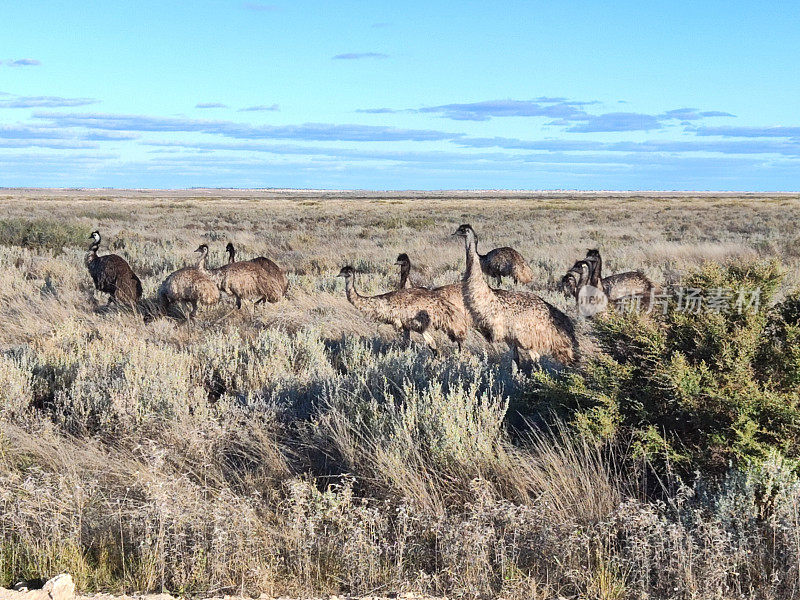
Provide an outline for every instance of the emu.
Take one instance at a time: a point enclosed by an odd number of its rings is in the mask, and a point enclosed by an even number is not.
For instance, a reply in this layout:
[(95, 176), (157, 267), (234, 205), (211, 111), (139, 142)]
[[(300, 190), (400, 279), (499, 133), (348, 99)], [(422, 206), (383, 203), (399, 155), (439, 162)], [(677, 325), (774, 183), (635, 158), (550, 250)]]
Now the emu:
[(242, 263), (236, 263), (236, 251), (232, 243), (228, 243), (225, 250), (228, 255), (228, 265), (239, 264), (254, 264), (262, 269), (270, 280), (269, 282), (262, 276), (258, 277), (259, 283), (259, 287), (264, 293), (254, 302), (257, 304), (267, 301), (271, 303), (278, 302), (281, 298), (285, 296), (288, 289), (288, 279), (285, 272), (273, 261), (265, 257), (257, 257)]
[[(429, 289), (431, 293), (456, 307), (463, 316), (468, 328), (472, 328), (472, 319), (469, 312), (465, 307), (461, 281), (460, 282)], [(399, 289), (409, 289), (413, 288), (422, 289), (426, 289), (418, 286), (413, 286), (410, 281), (411, 262), (409, 257), (405, 252), (398, 256), (395, 264), (400, 266), (400, 272), (401, 276)], [(459, 347), (462, 345), (459, 341)]]
[(592, 273), (592, 266), (586, 260), (579, 260), (572, 266), (562, 278), (559, 287), (563, 294), (568, 298), (573, 298), (578, 302), (580, 290), (585, 286), (589, 284)]
[[(533, 279), (533, 273), (530, 267), (520, 253), (514, 249), (509, 247), (501, 247), (492, 250), (484, 255), (478, 254), (481, 268), (486, 275), (495, 279), (501, 285), (503, 277), (511, 277), (515, 284), (529, 284)], [(476, 238), (476, 249), (477, 247), (477, 236)]]
[(400, 253), (397, 258), (395, 264), (400, 267), (400, 280), (398, 289), (409, 289), (413, 287), (422, 287), (412, 285), (410, 278), (411, 263), (407, 253)]
[(610, 302), (618, 304), (626, 298), (637, 297), (649, 302), (653, 293), (657, 293), (659, 288), (641, 272), (635, 271), (624, 272), (606, 277), (602, 277), (602, 258), (598, 249), (590, 249), (587, 253), (585, 260), (591, 267), (592, 271), (589, 283), (594, 287), (603, 291)]
[(515, 363), (521, 368), (522, 354), (527, 354), (531, 363), (538, 363), (541, 354), (549, 355), (563, 365), (575, 364), (578, 354), (578, 343), (571, 320), (563, 313), (533, 293), (515, 292), (490, 288), (479, 269), (480, 257), (477, 251), (477, 237), (470, 224), (463, 224), (452, 234), (464, 238), (466, 255), (466, 270), (462, 284), (464, 303), (476, 327), (489, 342), (504, 341), (511, 347)]
[(158, 295), (162, 311), (166, 313), (171, 303), (178, 302), (188, 303), (192, 308), (188, 319), (192, 319), (196, 314), (199, 303), (208, 306), (218, 302), (220, 298), (220, 292), (215, 283), (210, 277), (206, 265), (208, 250), (207, 244), (201, 244), (195, 252), (199, 253), (200, 257), (196, 265), (192, 267), (185, 267), (169, 275), (162, 283), (159, 289)]
[(574, 298), (580, 313), (585, 316), (590, 317), (606, 309), (609, 301), (606, 292), (602, 289), (597, 281), (593, 281), (593, 265), (585, 260), (578, 260), (567, 272), (561, 281), (561, 289), (565, 296)]
[(376, 320), (393, 326), (402, 333), (407, 344), (410, 340), (410, 335), (412, 331), (420, 334), (431, 349), (436, 351), (436, 344), (430, 330), (442, 330), (447, 334), (450, 340), (458, 343), (460, 347), (467, 334), (467, 324), (463, 314), (451, 303), (440, 296), (422, 288), (410, 288), (397, 290), (374, 296), (363, 296), (357, 291), (355, 283), (355, 272), (352, 266), (344, 266), (337, 276), (345, 278), (346, 295), (349, 302), (359, 310)]
[(94, 231), (89, 238), (93, 240), (85, 257), (85, 264), (93, 281), (96, 290), (109, 294), (109, 304), (113, 301), (124, 305), (133, 306), (142, 298), (142, 285), (140, 280), (135, 274), (125, 259), (115, 254), (109, 254), (101, 256), (97, 254), (101, 241), (101, 237), (98, 231)]

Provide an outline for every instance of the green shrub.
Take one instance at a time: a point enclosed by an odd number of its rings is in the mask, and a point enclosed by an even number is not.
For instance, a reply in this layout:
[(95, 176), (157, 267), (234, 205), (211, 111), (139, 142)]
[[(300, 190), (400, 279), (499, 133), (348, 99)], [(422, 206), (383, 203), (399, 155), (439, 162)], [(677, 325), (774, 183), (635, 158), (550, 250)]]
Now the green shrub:
[(595, 329), (601, 352), (589, 360), (580, 373), (553, 377), (539, 376), (534, 396), (537, 409), (553, 411), (596, 437), (632, 441), (634, 450), (658, 462), (668, 461), (686, 473), (696, 469), (722, 473), (731, 461), (765, 459), (774, 449), (791, 458), (800, 454), (800, 406), (796, 382), (800, 381), (800, 323), (800, 302), (796, 295), (771, 308), (782, 275), (776, 263), (726, 267), (710, 264), (683, 280), (683, 288), (747, 290), (760, 290), (759, 306), (748, 306), (750, 295), (739, 311), (734, 293), (728, 310), (684, 310), (679, 301), (672, 298), (664, 313), (611, 312), (596, 320)]
[(0, 223), (0, 245), (17, 246), (35, 249), (47, 249), (59, 252), (64, 247), (79, 247), (88, 246), (88, 241), (90, 230), (84, 226), (65, 223), (60, 221), (45, 219), (28, 220), (18, 219), (2, 219)]

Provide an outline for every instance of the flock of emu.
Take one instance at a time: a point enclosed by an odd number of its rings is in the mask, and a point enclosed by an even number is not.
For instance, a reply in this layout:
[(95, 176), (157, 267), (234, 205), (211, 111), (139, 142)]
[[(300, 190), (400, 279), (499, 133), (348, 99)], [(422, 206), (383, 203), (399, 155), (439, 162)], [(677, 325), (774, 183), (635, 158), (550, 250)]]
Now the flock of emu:
[[(461, 347), (471, 328), (477, 329), (489, 342), (506, 342), (512, 350), (514, 361), (520, 366), (523, 361), (538, 362), (541, 355), (546, 355), (564, 365), (572, 365), (578, 359), (578, 344), (573, 325), (569, 317), (534, 293), (491, 288), (484, 275), (501, 282), (504, 277), (511, 277), (516, 284), (532, 282), (533, 272), (519, 253), (510, 247), (497, 248), (482, 256), (477, 249), (477, 235), (469, 224), (460, 226), (453, 235), (465, 239), (466, 267), (462, 281), (431, 289), (415, 285), (411, 281), (411, 262), (407, 254), (399, 255), (396, 264), (401, 268), (399, 289), (375, 296), (363, 296), (356, 290), (355, 271), (351, 266), (343, 267), (338, 276), (345, 278), (346, 297), (356, 308), (377, 321), (393, 325), (409, 342), (411, 331), (420, 334), (432, 350), (437, 349), (432, 331), (441, 331)], [(191, 307), (189, 318), (194, 318), (199, 305), (212, 305), (219, 301), (223, 292), (235, 299), (237, 308), (241, 308), (242, 300), (278, 302), (287, 292), (288, 280), (285, 272), (270, 259), (263, 257), (237, 262), (234, 246), (229, 243), (226, 248), (228, 263), (214, 269), (207, 266), (208, 246), (203, 243), (196, 251), (200, 256), (196, 264), (171, 273), (158, 288), (158, 302), (164, 313), (172, 303), (185, 303)], [(589, 289), (596, 312), (629, 296), (649, 297), (657, 287), (639, 271), (602, 277), (602, 259), (598, 250), (590, 250), (584, 259), (577, 261), (561, 280), (561, 290), (579, 303)], [(101, 235), (95, 230), (85, 262), (96, 289), (109, 294), (109, 301), (133, 306), (142, 298), (142, 284), (123, 257), (113, 254), (98, 256)]]

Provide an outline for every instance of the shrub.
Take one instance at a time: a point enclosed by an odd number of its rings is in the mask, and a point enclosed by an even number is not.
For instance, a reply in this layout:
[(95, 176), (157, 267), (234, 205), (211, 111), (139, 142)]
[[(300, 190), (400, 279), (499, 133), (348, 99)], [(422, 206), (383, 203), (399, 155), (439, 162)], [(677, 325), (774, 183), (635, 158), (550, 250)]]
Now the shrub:
[(763, 459), (776, 449), (790, 457), (800, 454), (800, 405), (796, 383), (800, 374), (798, 299), (793, 296), (770, 308), (782, 276), (776, 263), (726, 267), (710, 264), (683, 280), (685, 288), (760, 290), (760, 306), (718, 311), (687, 311), (673, 298), (664, 315), (633, 312), (609, 312), (594, 322), (601, 353), (590, 359), (580, 373), (553, 377), (539, 376), (532, 397), (537, 408), (555, 411), (586, 432), (603, 439), (633, 440), (634, 448), (657, 462), (676, 462), (683, 474), (699, 469), (722, 473), (731, 461)]
[(104, 335), (80, 329), (81, 324), (69, 323), (62, 327), (59, 341), (42, 349), (16, 360), (16, 364), (27, 366), (32, 374), (28, 387), (32, 389), (33, 404), (45, 409), (54, 420), (73, 433), (89, 433), (110, 432), (120, 428), (136, 428), (146, 423), (185, 418), (205, 406), (206, 392), (192, 377), (193, 363), (190, 354), (142, 340), (131, 340), (126, 331), (110, 332)]
[(2, 219), (0, 223), (0, 245), (18, 246), (40, 250), (47, 249), (59, 252), (64, 247), (87, 247), (90, 230), (86, 227), (54, 220), (42, 219), (31, 220), (15, 219)]
[(0, 415), (10, 420), (19, 419), (27, 413), (33, 396), (33, 360), (30, 353), (21, 348), (0, 353)]

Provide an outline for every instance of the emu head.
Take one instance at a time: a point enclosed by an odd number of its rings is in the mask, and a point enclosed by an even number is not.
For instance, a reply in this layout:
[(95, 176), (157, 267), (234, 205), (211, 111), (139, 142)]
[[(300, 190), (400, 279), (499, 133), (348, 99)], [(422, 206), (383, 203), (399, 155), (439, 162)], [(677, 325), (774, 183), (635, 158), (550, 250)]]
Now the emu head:
[(354, 270), (352, 266), (344, 266), (340, 271), (337, 277), (343, 277), (347, 279), (354, 276)]
[(477, 240), (477, 236), (475, 232), (472, 227), (468, 224), (461, 224), (457, 229), (452, 235), (468, 239), (471, 237)]
[(233, 244), (229, 242), (226, 246), (225, 251), (227, 253), (231, 255), (235, 255), (235, 250)]
[(197, 253), (203, 254), (204, 255), (208, 253), (208, 248), (207, 244), (202, 244), (194, 251)]
[(598, 249), (589, 249), (584, 260), (589, 263), (593, 265), (601, 259), (600, 254)]
[(410, 260), (407, 254), (406, 253), (402, 253), (397, 257), (395, 265), (403, 267), (406, 266), (410, 266)]
[(95, 243), (99, 244), (101, 240), (101, 235), (100, 237), (99, 231), (96, 230), (90, 234), (89, 238), (93, 240)]

